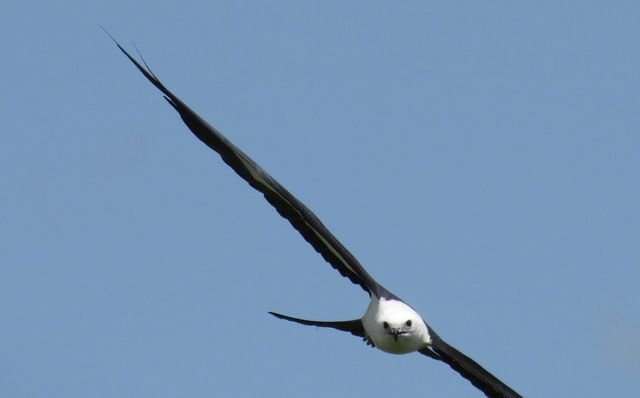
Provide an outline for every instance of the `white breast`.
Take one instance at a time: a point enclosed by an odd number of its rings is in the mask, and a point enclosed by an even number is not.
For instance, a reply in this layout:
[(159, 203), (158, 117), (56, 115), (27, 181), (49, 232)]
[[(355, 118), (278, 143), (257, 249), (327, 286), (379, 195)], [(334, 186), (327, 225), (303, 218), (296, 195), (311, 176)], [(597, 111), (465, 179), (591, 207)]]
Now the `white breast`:
[[(432, 343), (426, 326), (420, 315), (409, 306), (401, 301), (393, 300), (379, 299), (372, 295), (372, 299), (366, 313), (362, 319), (365, 331), (367, 335), (378, 348), (386, 352), (399, 354), (411, 352), (425, 347)], [(402, 332), (396, 338), (391, 332), (394, 328)], [(407, 321), (410, 321), (410, 326), (407, 326)]]

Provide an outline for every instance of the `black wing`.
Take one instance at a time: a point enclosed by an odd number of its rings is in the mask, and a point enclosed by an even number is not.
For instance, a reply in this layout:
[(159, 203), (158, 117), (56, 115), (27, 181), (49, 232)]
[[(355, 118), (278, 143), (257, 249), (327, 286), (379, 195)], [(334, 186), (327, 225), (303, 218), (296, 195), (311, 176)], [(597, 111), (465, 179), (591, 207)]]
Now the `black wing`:
[(362, 287), (367, 293), (385, 297), (391, 294), (375, 281), (365, 270), (353, 255), (346, 249), (311, 211), (249, 157), (213, 127), (206, 122), (163, 85), (151, 71), (143, 60), (144, 67), (135, 59), (114, 39), (109, 35), (119, 48), (155, 87), (162, 91), (170, 105), (178, 112), (184, 122), (194, 135), (212, 149), (219, 153), (224, 162), (228, 164), (231, 168), (254, 188), (262, 193), (268, 202), (275, 207), (279, 214), (288, 220), (291, 224), (313, 247), (329, 263), (343, 275)]
[(522, 398), (522, 396), (494, 376), (476, 362), (445, 342), (429, 327), (429, 331), (432, 339), (432, 346), (421, 349), (419, 352), (432, 358), (441, 360), (450, 366), (479, 389), (484, 392), (487, 397), (496, 398)]

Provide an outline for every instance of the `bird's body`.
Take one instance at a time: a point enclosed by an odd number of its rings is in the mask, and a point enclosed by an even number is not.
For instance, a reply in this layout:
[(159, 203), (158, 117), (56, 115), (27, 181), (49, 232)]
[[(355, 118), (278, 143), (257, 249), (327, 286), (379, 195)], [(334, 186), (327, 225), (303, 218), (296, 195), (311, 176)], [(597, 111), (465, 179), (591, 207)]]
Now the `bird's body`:
[(319, 321), (296, 318), (271, 312), (276, 317), (301, 324), (332, 328), (349, 332), (362, 338), (370, 344), (388, 353), (403, 354), (415, 351), (432, 358), (446, 363), (490, 397), (516, 398), (521, 396), (471, 359), (443, 341), (414, 309), (374, 280), (357, 260), (322, 223), (310, 210), (248, 156), (199, 116), (161, 83), (148, 67), (144, 67), (116, 42), (120, 50), (127, 56), (152, 84), (162, 91), (169, 104), (177, 111), (188, 128), (203, 142), (218, 153), (231, 168), (254, 188), (263, 194), (265, 198), (324, 258), (329, 264), (354, 283), (360, 286), (369, 294), (371, 301), (362, 318), (346, 321)]
[(431, 338), (426, 324), (417, 312), (401, 300), (372, 297), (370, 303), (365, 314), (362, 319), (363, 326), (367, 337), (377, 348), (388, 353), (403, 354), (419, 350), (431, 345)]

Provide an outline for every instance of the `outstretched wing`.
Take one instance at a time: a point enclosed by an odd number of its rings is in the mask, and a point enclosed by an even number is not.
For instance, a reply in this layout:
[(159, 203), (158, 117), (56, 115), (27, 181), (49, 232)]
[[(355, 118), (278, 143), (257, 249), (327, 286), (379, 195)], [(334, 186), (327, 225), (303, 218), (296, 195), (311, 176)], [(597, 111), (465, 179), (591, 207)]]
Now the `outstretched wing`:
[(476, 387), (485, 393), (486, 397), (497, 398), (522, 398), (522, 396), (494, 376), (476, 362), (445, 342), (430, 328), (429, 329), (432, 341), (432, 345), (418, 351), (423, 354), (442, 361), (448, 364), (461, 375), (472, 383)]
[(369, 275), (358, 261), (334, 236), (323, 224), (316, 215), (250, 158), (213, 127), (205, 121), (162, 84), (143, 61), (144, 66), (131, 56), (116, 40), (111, 37), (118, 47), (151, 83), (161, 91), (170, 105), (179, 113), (183, 121), (195, 136), (220, 155), (224, 162), (228, 164), (233, 170), (254, 188), (262, 193), (268, 202), (277, 210), (280, 215), (288, 220), (325, 260), (346, 277), (369, 293), (379, 297), (386, 296), (390, 294)]

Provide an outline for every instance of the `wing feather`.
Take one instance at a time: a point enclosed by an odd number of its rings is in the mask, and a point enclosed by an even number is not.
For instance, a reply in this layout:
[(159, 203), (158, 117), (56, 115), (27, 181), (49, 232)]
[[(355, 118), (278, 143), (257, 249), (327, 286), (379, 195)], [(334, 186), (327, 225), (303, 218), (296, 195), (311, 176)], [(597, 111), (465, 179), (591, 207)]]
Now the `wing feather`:
[(254, 188), (262, 193), (266, 199), (304, 238), (333, 267), (355, 284), (359, 285), (368, 293), (379, 297), (391, 294), (375, 281), (365, 270), (357, 260), (320, 221), (317, 216), (247, 155), (213, 127), (204, 120), (169, 90), (164, 86), (142, 59), (144, 66), (129, 54), (114, 38), (109, 35), (118, 47), (149, 81), (164, 94), (166, 100), (179, 114), (184, 122), (196, 137), (220, 155), (224, 162), (228, 164), (233, 170)]
[(508, 386), (481, 366), (476, 362), (441, 339), (430, 327), (429, 329), (432, 341), (432, 345), (421, 350), (419, 352), (430, 357), (443, 361), (465, 378), (469, 380), (473, 385), (485, 393), (486, 397), (497, 398), (522, 398), (522, 396)]

